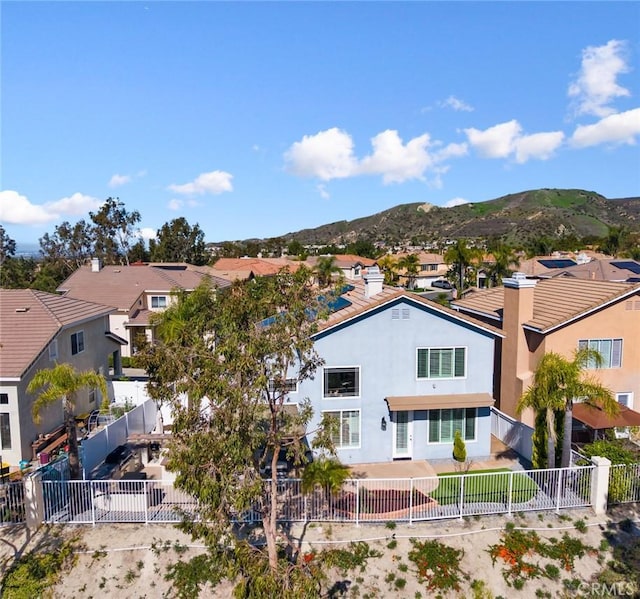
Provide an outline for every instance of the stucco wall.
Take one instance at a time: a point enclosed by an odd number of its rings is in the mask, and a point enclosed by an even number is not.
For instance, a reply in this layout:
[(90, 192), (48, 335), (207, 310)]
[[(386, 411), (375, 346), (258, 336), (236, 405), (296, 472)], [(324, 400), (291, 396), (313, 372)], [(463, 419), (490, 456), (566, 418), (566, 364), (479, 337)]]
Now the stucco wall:
[[(393, 452), (393, 428), (385, 397), (409, 395), (441, 395), (471, 393), (492, 393), (494, 339), (487, 334), (483, 334), (467, 325), (407, 302), (402, 301), (317, 340), (315, 347), (325, 361), (324, 367), (360, 366), (360, 398), (323, 398), (323, 368), (318, 369), (314, 380), (308, 380), (301, 384), (297, 394), (291, 394), (292, 402), (307, 397), (311, 399), (314, 412), (313, 420), (308, 428), (312, 431), (319, 422), (322, 411), (342, 409), (361, 409), (361, 448), (338, 450), (338, 456), (345, 463), (365, 463), (391, 460)], [(417, 347), (451, 347), (466, 347), (466, 377), (457, 379), (417, 379)], [(452, 443), (428, 444), (426, 411), (415, 411), (413, 427), (413, 459), (451, 458)], [(490, 451), (490, 425), (489, 410), (480, 410), (475, 441), (466, 442), (469, 457), (489, 455)], [(391, 320), (391, 307), (409, 307), (409, 319)], [(383, 416), (387, 422), (386, 431), (380, 430)]]

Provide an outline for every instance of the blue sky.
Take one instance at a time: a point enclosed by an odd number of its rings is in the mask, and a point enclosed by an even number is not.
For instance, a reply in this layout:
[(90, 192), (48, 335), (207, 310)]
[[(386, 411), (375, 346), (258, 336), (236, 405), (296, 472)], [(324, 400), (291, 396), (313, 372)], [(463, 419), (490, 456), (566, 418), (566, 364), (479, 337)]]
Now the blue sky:
[(203, 229), (208, 241), (274, 236), (339, 220), (365, 216), (406, 202), (427, 202), (441, 206), (492, 199), (509, 193), (546, 187), (588, 189), (610, 198), (640, 196), (640, 2), (409, 2), (335, 3), (269, 2), (6, 2), (1, 3), (1, 139), (0, 220), (11, 237), (20, 242), (34, 242), (61, 222), (87, 218), (109, 196), (119, 197), (129, 210), (140, 210), (145, 237), (180, 215)]

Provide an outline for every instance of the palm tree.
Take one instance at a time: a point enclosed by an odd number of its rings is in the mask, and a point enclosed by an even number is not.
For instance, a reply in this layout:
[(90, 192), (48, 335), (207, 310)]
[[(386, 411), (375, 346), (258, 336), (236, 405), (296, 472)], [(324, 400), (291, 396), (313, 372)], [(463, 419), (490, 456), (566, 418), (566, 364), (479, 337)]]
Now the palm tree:
[(545, 353), (535, 371), (533, 383), (520, 399), (517, 408), (519, 414), (526, 408), (532, 408), (538, 414), (545, 413), (549, 446), (548, 457), (549, 467), (555, 467), (555, 452), (554, 448), (557, 437), (555, 420), (558, 413), (564, 413), (563, 440), (561, 466), (567, 468), (570, 464), (573, 402), (579, 399), (587, 405), (601, 409), (609, 416), (615, 416), (619, 411), (619, 405), (610, 390), (602, 385), (593, 377), (584, 373), (593, 364), (597, 367), (602, 366), (602, 357), (595, 349), (583, 348), (574, 352), (573, 359), (568, 359), (554, 352)]
[(405, 275), (408, 279), (408, 283), (407, 287), (410, 289), (413, 288), (415, 281), (419, 271), (419, 264), (420, 266), (419, 257), (415, 254), (409, 254), (402, 257), (398, 260), (398, 267), (405, 270)]
[(501, 244), (492, 250), (494, 258), (494, 263), (490, 265), (487, 271), (491, 287), (501, 285), (504, 277), (512, 274), (512, 266), (517, 268), (520, 264), (520, 260), (518, 256), (510, 246)]
[(331, 255), (329, 256), (323, 256), (318, 259), (315, 270), (319, 285), (322, 287), (330, 286), (333, 274), (341, 272), (341, 269), (336, 264), (336, 257)]
[(303, 472), (301, 482), (301, 489), (304, 494), (309, 494), (318, 486), (329, 495), (333, 496), (337, 494), (341, 489), (350, 472), (348, 467), (340, 462), (337, 458), (329, 458), (321, 456), (306, 465)]
[(38, 393), (32, 407), (32, 416), (35, 423), (39, 424), (41, 420), (41, 412), (43, 408), (62, 400), (66, 430), (68, 437), (70, 478), (75, 480), (80, 478), (80, 469), (75, 414), (75, 408), (78, 392), (82, 389), (99, 389), (105, 398), (107, 394), (107, 387), (105, 377), (93, 371), (77, 372), (70, 364), (62, 363), (50, 369), (42, 369), (35, 373), (27, 388), (28, 394)]
[(384, 283), (388, 285), (392, 285), (396, 279), (397, 275), (396, 268), (399, 266), (396, 260), (391, 254), (386, 254), (378, 259), (377, 263), (384, 275)]
[(444, 256), (445, 262), (451, 267), (450, 271), (455, 281), (455, 285), (458, 291), (458, 297), (465, 288), (469, 286), (469, 269), (476, 263), (482, 260), (482, 251), (476, 248), (469, 247), (465, 239), (457, 239), (454, 245), (450, 246)]

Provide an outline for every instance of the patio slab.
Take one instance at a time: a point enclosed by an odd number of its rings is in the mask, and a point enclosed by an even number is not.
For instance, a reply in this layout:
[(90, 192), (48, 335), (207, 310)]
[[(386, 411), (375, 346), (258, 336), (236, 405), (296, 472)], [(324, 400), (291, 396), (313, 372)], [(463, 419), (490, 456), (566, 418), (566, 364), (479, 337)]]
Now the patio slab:
[(350, 465), (351, 475), (355, 478), (384, 479), (413, 478), (420, 478), (436, 476), (436, 472), (430, 463), (424, 460), (399, 460), (390, 462), (359, 464)]

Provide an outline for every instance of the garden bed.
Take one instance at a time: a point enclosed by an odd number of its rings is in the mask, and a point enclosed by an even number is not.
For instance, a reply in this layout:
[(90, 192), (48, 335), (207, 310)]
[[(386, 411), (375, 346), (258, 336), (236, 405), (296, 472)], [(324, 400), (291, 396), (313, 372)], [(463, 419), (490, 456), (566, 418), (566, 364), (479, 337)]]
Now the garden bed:
[(418, 509), (433, 508), (439, 504), (432, 497), (414, 489), (412, 495), (410, 490), (388, 489), (379, 489), (373, 490), (361, 488), (358, 495), (354, 492), (343, 492), (333, 505), (336, 510), (352, 519), (357, 513), (360, 520), (392, 519), (405, 519), (409, 517), (411, 511)]

